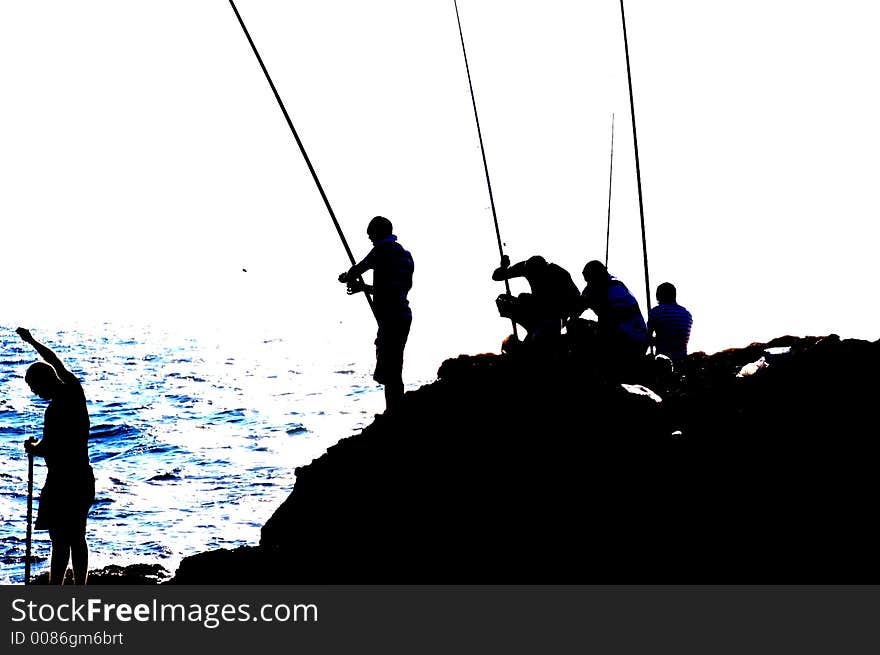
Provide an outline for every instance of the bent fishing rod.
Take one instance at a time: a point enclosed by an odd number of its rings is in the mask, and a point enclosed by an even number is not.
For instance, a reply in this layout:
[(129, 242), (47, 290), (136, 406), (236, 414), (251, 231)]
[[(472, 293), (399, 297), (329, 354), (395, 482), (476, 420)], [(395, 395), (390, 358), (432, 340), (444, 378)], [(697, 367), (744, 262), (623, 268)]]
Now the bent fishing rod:
[[(326, 194), (302, 142), (295, 128), (287, 110), (274, 84), (250, 34), (233, 0), (229, 0), (231, 6), (246, 37), (263, 72), (296, 142), (321, 196), (352, 266), (357, 264)], [(363, 292), (371, 311), (376, 319), (376, 311), (369, 293), (365, 289)], [(357, 281), (363, 285), (362, 277), (358, 276)]]
[(610, 155), (609, 180), (608, 202), (606, 240), (605, 266), (607, 271), (609, 258), (610, 236), (611, 212), (612, 185), (613, 177), (613, 164), (614, 130), (614, 123), (615, 115), (612, 114), (611, 138)]
[(620, 5), (626, 60), (629, 95), (631, 114), (637, 183), (640, 214), (646, 291), (647, 301), (646, 312), (651, 310), (651, 298), (648, 265), (648, 260), (645, 225), (639, 156), (633, 95), (631, 72), (627, 35), (623, 0), (620, 0)]
[[(497, 243), (501, 260), (504, 261), (504, 252), (491, 184), (485, 149), (477, 109), (474, 90), (471, 77), (457, 2), (457, 0), (453, 0), (455, 9), (463, 55), (475, 119), (483, 164), (494, 224)], [(511, 295), (509, 279), (504, 280), (506, 294)], [(516, 322), (511, 318), (514, 337), (518, 339)]]

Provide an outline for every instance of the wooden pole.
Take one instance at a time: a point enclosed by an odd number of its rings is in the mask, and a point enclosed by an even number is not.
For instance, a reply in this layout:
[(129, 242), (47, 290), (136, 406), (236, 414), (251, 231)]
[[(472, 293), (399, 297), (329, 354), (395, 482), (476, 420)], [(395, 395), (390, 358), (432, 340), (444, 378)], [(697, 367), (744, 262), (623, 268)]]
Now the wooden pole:
[(29, 586), (31, 574), (31, 555), (32, 533), (33, 503), (33, 481), (34, 455), (28, 452), (28, 480), (27, 513), (26, 545), (25, 566), (25, 577), (24, 584)]

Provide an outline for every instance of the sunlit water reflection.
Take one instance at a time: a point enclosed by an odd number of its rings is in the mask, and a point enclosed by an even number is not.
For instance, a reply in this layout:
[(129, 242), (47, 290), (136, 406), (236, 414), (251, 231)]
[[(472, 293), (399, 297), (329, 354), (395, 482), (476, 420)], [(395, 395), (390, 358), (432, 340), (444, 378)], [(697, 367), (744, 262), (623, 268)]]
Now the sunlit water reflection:
[[(364, 427), (384, 405), (381, 390), (370, 378), (369, 349), (361, 361), (310, 361), (283, 338), (242, 338), (234, 342), (142, 329), (104, 327), (59, 333), (34, 332), (37, 338), (53, 348), (84, 384), (91, 417), (90, 453), (97, 480), (97, 498), (90, 514), (88, 533), (92, 569), (112, 563), (157, 562), (172, 570), (183, 556), (208, 549), (258, 543), (260, 527), (293, 488), (295, 468), (322, 454), (330, 445)], [(8, 326), (0, 330), (0, 385), (0, 458), (5, 463), (0, 474), (0, 583), (22, 582), (26, 523), (27, 459), (21, 444), (27, 437), (40, 435), (45, 404), (30, 393), (23, 379), (26, 368), (37, 356)], [(34, 532), (33, 554), (43, 560), (34, 566), (35, 574), (46, 568), (50, 547), (46, 531)], [(46, 475), (42, 459), (35, 460), (35, 497)]]

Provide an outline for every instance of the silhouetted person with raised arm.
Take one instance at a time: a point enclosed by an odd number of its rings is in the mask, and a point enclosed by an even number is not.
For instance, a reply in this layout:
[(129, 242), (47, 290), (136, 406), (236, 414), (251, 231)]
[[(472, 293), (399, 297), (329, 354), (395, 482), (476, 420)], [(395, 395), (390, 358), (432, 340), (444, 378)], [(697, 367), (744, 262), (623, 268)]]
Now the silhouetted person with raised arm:
[[(374, 246), (363, 260), (339, 276), (339, 282), (347, 283), (349, 295), (363, 291), (373, 294), (373, 304), (378, 324), (376, 341), (376, 366), (373, 379), (384, 386), (386, 409), (391, 409), (399, 403), (405, 393), (402, 378), (403, 355), (412, 320), (412, 315), (407, 296), (412, 284), (414, 265), (412, 255), (397, 242), (390, 219), (377, 215), (368, 224), (367, 235)], [(365, 271), (373, 269), (373, 285), (367, 285), (359, 279)]]
[(658, 286), (656, 293), (657, 305), (650, 310), (647, 325), (649, 336), (655, 347), (656, 354), (668, 356), (673, 362), (684, 359), (687, 355), (687, 347), (693, 322), (691, 313), (676, 302), (677, 291), (674, 285), (668, 282), (664, 282)]
[(622, 282), (610, 274), (601, 262), (594, 260), (587, 263), (583, 270), (583, 277), (587, 284), (581, 295), (581, 312), (590, 309), (597, 315), (599, 339), (607, 363), (626, 373), (646, 354), (648, 338), (646, 325), (636, 300)]
[(577, 312), (579, 292), (570, 275), (565, 269), (537, 255), (511, 266), (509, 258), (505, 254), (501, 260), (501, 265), (492, 273), (492, 280), (501, 281), (523, 276), (529, 284), (532, 293), (523, 293), (515, 297), (507, 294), (501, 294), (496, 301), (500, 314), (523, 326), (526, 331), (525, 343), (531, 342), (553, 336), (558, 336), (566, 322)]
[(41, 398), (50, 401), (45, 413), (42, 439), (25, 441), (25, 448), (28, 453), (45, 458), (48, 473), (41, 493), (35, 529), (49, 531), (52, 547), (49, 584), (62, 585), (69, 562), (72, 558), (74, 584), (85, 585), (88, 573), (88, 549), (85, 535), (87, 515), (95, 497), (95, 483), (88, 452), (90, 421), (83, 389), (78, 379), (68, 370), (52, 350), (35, 340), (27, 329), (17, 328), (17, 332), (23, 341), (31, 345), (44, 360), (33, 364), (27, 369), (25, 380), (33, 392)]

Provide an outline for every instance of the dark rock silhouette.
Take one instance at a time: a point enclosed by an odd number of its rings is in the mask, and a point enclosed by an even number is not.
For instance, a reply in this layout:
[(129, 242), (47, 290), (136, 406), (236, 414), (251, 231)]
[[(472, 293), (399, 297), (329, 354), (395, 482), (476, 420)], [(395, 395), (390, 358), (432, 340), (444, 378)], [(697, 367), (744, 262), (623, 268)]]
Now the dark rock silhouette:
[[(88, 586), (97, 585), (155, 585), (160, 584), (171, 577), (171, 573), (159, 564), (134, 564), (126, 566), (110, 565), (103, 568), (90, 571), (87, 580)], [(34, 577), (30, 584), (48, 584), (49, 573), (46, 571)], [(65, 585), (73, 585), (72, 569), (68, 569), (65, 578)]]
[[(660, 403), (636, 389), (628, 391), (592, 366), (590, 354), (562, 348), (530, 360), (528, 354), (463, 356), (443, 362), (436, 382), (407, 394), (402, 405), (298, 471), (295, 489), (264, 526), (260, 546), (193, 555), (182, 562), (173, 583), (610, 583), (758, 583), (875, 584), (877, 541), (872, 528), (877, 494), (873, 475), (879, 450), (872, 420), (880, 344), (832, 337), (785, 337), (711, 355), (691, 354), (680, 373), (656, 367), (627, 382), (641, 383), (664, 398)], [(751, 377), (736, 378), (739, 369), (763, 356), (770, 364)]]

